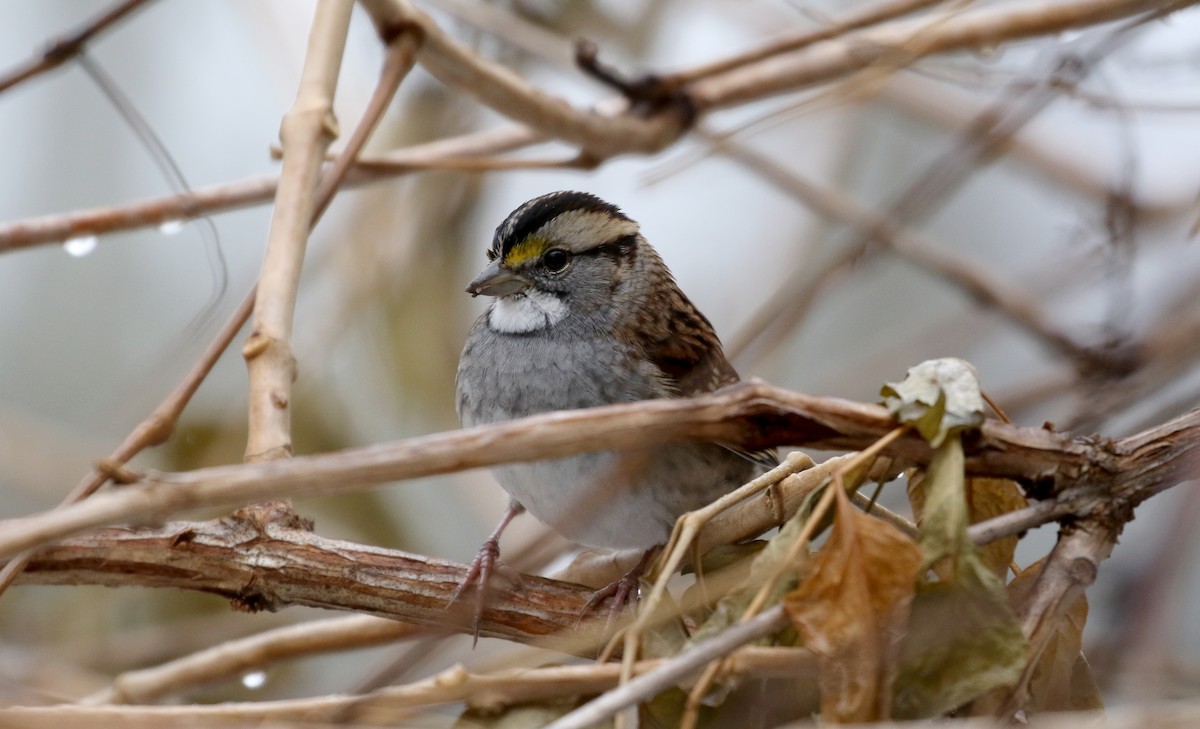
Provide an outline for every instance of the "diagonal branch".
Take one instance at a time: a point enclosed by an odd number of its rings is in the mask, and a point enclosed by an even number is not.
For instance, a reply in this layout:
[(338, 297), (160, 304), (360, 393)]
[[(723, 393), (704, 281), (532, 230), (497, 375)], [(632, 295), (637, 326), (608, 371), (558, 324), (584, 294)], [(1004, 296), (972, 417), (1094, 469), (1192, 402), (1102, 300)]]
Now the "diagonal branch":
[[(188, 472), (148, 475), (138, 483), (64, 508), (0, 524), (0, 557), (108, 524), (163, 520), (173, 514), (202, 507), (228, 507), (276, 497), (338, 493), (368, 488), (382, 483), (516, 461), (558, 457), (588, 451), (636, 447), (695, 438), (738, 444), (751, 450), (783, 444), (804, 444), (814, 448), (861, 450), (895, 428), (884, 408), (831, 398), (819, 398), (750, 381), (698, 398), (645, 401), (631, 404), (545, 414), (509, 422), (289, 460), (208, 468)], [(974, 474), (1018, 479), (1031, 497), (1071, 499), (1083, 512), (1101, 508), (1117, 497), (1139, 502), (1192, 476), (1179, 467), (1200, 445), (1200, 409), (1140, 434), (1116, 442), (988, 422), (967, 445), (967, 469)], [(924, 440), (912, 435), (895, 440), (885, 453), (903, 463), (927, 463), (932, 453)], [(1054, 511), (1040, 516), (1052, 521)]]
[(64, 35), (50, 42), (39, 56), (11, 70), (0, 78), (0, 93), (28, 80), (58, 67), (76, 56), (91, 40), (146, 4), (148, 0), (124, 0), (72, 32)]

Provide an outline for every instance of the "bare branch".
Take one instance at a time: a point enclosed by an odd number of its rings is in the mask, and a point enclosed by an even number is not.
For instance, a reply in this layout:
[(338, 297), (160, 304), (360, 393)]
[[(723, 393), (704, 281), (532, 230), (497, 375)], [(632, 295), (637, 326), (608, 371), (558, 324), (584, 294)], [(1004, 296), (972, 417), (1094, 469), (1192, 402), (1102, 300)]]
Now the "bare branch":
[(690, 95), (699, 110), (731, 106), (752, 100), (797, 90), (885, 62), (897, 68), (932, 54), (984, 47), (993, 47), (1006, 41), (1057, 33), (1074, 28), (1118, 19), (1161, 9), (1163, 4), (1154, 0), (1071, 0), (1050, 5), (1041, 2), (1011, 3), (962, 11), (948, 11), (850, 33), (807, 47), (700, 80), (690, 86)]
[[(84, 723), (90, 727), (166, 727), (195, 726), (195, 722), (242, 722), (267, 720), (341, 723), (368, 718), (393, 722), (407, 715), (410, 709), (443, 704), (464, 702), (479, 709), (496, 711), (510, 705), (596, 694), (616, 684), (620, 667), (614, 663), (513, 669), (490, 674), (475, 674), (458, 665), (424, 680), (407, 685), (382, 689), (363, 696), (327, 696), (292, 700), (181, 706), (65, 706), (0, 708), (0, 722), (20, 726), (60, 726)], [(803, 649), (744, 647), (728, 656), (732, 670), (749, 677), (793, 677), (812, 672), (812, 655)], [(661, 659), (638, 662), (636, 669), (649, 672), (665, 664)]]
[[(883, 408), (783, 390), (758, 382), (748, 382), (699, 398), (645, 401), (633, 404), (551, 413), (509, 422), (285, 461), (206, 468), (185, 473), (148, 475), (142, 482), (57, 510), (0, 524), (0, 556), (113, 523), (163, 520), (174, 513), (207, 506), (236, 506), (266, 498), (336, 493), (366, 488), (379, 483), (517, 461), (564, 456), (584, 451), (634, 447), (689, 438), (716, 440), (754, 449), (796, 442), (820, 449), (863, 449), (896, 427)], [(1178, 463), (1200, 445), (1200, 414), (1200, 409), (1156, 428), (1116, 442), (1074, 437), (1049, 431), (988, 422), (968, 448), (967, 468), (971, 473), (1019, 479), (1035, 498), (1081, 499), (1076, 503), (1095, 510), (1117, 497), (1137, 502), (1190, 477), (1178, 470)], [(927, 463), (931, 452), (925, 441), (911, 434), (892, 443), (885, 453), (903, 463)]]
[(148, 0), (124, 0), (72, 32), (64, 35), (48, 43), (41, 55), (11, 70), (0, 78), (0, 93), (34, 77), (58, 67), (76, 56), (91, 40), (146, 4)]
[(763, 613), (732, 627), (713, 637), (687, 648), (658, 667), (643, 673), (547, 726), (547, 729), (584, 729), (610, 718), (620, 711), (668, 688), (703, 665), (728, 654), (740, 646), (777, 631), (789, 623), (782, 605), (777, 605)]
[(337, 134), (337, 123), (333, 116), (333, 99), (349, 26), (353, 0), (318, 0), (296, 101), (282, 122), (280, 135), (285, 152), (275, 207), (255, 300), (253, 329), (243, 348), (249, 376), (249, 432), (245, 458), (249, 461), (278, 459), (291, 455), (291, 391), (296, 365), (290, 344), (296, 296), (310, 228), (316, 211), (316, 192), (325, 151)]
[(82, 700), (83, 704), (147, 703), (279, 661), (330, 652), (350, 650), (389, 643), (419, 634), (422, 630), (418, 626), (368, 615), (350, 615), (295, 624), (228, 641), (150, 668), (125, 672), (115, 677), (109, 687)]
[[(233, 210), (272, 201), (278, 185), (279, 176), (262, 176), (196, 189), (189, 192), (126, 204), (27, 219), (0, 225), (0, 253), (44, 244), (61, 242), (73, 237), (134, 230)], [(446, 163), (517, 149), (543, 140), (541, 136), (523, 127), (510, 126), (448, 138), (393, 151), (355, 163), (345, 182), (353, 186), (429, 169), (443, 169), (453, 165)]]

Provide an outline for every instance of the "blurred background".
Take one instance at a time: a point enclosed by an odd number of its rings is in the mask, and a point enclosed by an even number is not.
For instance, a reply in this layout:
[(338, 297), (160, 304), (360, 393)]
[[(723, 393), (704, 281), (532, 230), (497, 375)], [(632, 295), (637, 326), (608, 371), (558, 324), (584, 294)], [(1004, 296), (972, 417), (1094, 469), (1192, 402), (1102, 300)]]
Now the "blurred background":
[[(622, 156), (596, 169), (415, 174), (342, 192), (311, 239), (295, 325), (299, 375), (294, 406), (296, 452), (313, 453), (454, 429), (453, 380), (461, 341), (484, 304), (464, 294), (496, 226), (521, 201), (557, 188), (587, 189), (623, 207), (663, 255), (684, 289), (716, 326), (742, 374), (812, 393), (874, 402), (880, 386), (924, 359), (957, 355), (976, 364), (989, 395), (1019, 424), (1122, 436), (1164, 421), (1200, 403), (1200, 204), (1200, 11), (1189, 10), (1143, 28), (1101, 62), (1075, 91), (1061, 90), (994, 162), (976, 169), (911, 220), (924, 252), (901, 256), (877, 246), (839, 265), (860, 234), (797, 197), (806, 182), (868, 211), (886, 212), (934, 166), (953, 163), (967, 123), (991, 104), (1017, 104), (1069, 53), (1087, 49), (1112, 26), (926, 60), (902, 72), (871, 74), (706, 116), (698, 134), (653, 157)], [(272, 211), (263, 205), (161, 227), (9, 252), (0, 256), (0, 514), (11, 518), (51, 507), (175, 386), (255, 280)], [(163, 164), (174, 165), (192, 189), (279, 171), (269, 152), (295, 92), (314, 4), (308, 0), (157, 0), (89, 45), (87, 67), (74, 62), (0, 95), (0, 223), (172, 194), (178, 190)], [(612, 95), (566, 63), (574, 37), (597, 41), (603, 58), (626, 70), (683, 70), (755, 46), (785, 29), (819, 26), (863, 3), (705, 0), (420, 2), (450, 33), (547, 90), (584, 105)], [(204, 594), (19, 586), (0, 598), (0, 683), (13, 701), (40, 690), (75, 696), (100, 688), (114, 675), (232, 637), (320, 615), (305, 609), (247, 616)], [(1200, 624), (1186, 607), (1200, 597), (1200, 564), (1190, 526), (1200, 511), (1193, 487), (1183, 486), (1143, 504), (1093, 590), (1085, 648), (1109, 701), (1197, 694), (1200, 682)], [(325, 535), (467, 562), (502, 512), (506, 498), (485, 472), (472, 472), (296, 504)], [(238, 351), (244, 332), (196, 396), (170, 443), (136, 458), (136, 467), (176, 470), (241, 461), (245, 442), (245, 369)], [(370, 148), (379, 151), (502, 124), (502, 119), (417, 69), (406, 81)], [(200, 693), (204, 700), (294, 696), (352, 690), (376, 679), (404, 648), (382, 648), (286, 664)], [(24, 62), (54, 38), (109, 7), (107, 0), (0, 0), (0, 70)], [(336, 101), (343, 131), (351, 129), (375, 83), (382, 52), (366, 15), (356, 10)], [(1000, 286), (1034, 313), (1043, 333), (963, 291), (962, 277), (937, 272), (945, 260)], [(420, 661), (411, 678), (458, 659), (482, 667), (499, 647), (467, 642)], [(1043, 529), (1024, 540), (1017, 559), (1023, 567), (1048, 552), (1055, 532)], [(169, 159), (154, 154), (121, 114), (126, 103), (143, 118)], [(506, 536), (506, 553), (541, 536), (528, 517)], [(567, 159), (570, 149), (547, 144), (522, 156)], [(1045, 334), (1059, 332), (1076, 345), (1074, 359)], [(883, 501), (900, 509), (904, 489), (891, 486)]]

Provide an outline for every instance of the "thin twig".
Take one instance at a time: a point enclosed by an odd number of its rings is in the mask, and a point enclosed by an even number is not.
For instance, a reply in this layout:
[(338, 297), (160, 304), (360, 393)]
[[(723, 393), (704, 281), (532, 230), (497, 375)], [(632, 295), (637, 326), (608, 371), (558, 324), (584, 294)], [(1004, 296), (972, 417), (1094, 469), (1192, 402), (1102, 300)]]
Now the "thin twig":
[[(689, 85), (689, 93), (698, 111), (722, 108), (801, 89), (869, 67), (884, 56), (905, 58), (912, 62), (927, 55), (977, 48), (984, 44), (990, 47), (1017, 39), (1058, 33), (1075, 28), (1161, 10), (1164, 4), (1155, 0), (1069, 0), (1050, 5), (1040, 2), (1012, 3), (944, 13), (931, 13), (917, 19), (902, 21), (849, 33), (814, 45), (705, 78)], [(1193, 3), (1170, 5), (1170, 13)], [(913, 38), (920, 38), (919, 47), (911, 47)]]
[(710, 135), (709, 140), (724, 154), (743, 163), (745, 167), (794, 197), (820, 215), (872, 235), (875, 242), (955, 286), (972, 299), (989, 306), (1032, 335), (1046, 346), (1080, 365), (1090, 365), (1098, 355), (1096, 349), (1078, 343), (1056, 327), (1039, 311), (1030, 297), (988, 276), (968, 261), (959, 259), (901, 222), (875, 212), (843, 193), (820, 186), (785, 168), (772, 158), (740, 143), (719, 140)]
[[(133, 204), (34, 218), (0, 226), (0, 252), (51, 242), (61, 242), (72, 237), (142, 228), (265, 202), (273, 196), (278, 179), (269, 176), (197, 189), (189, 195), (171, 196)], [(934, 37), (930, 50), (955, 51), (969, 42), (991, 46), (993, 30), (1004, 38), (1034, 36), (1141, 11), (1150, 2), (1103, 1), (1065, 3), (1049, 14), (1044, 7), (1006, 6), (960, 14), (956, 20), (966, 17), (971, 34), (947, 45), (946, 38)], [(541, 112), (528, 114), (536, 130), (524, 127), (502, 133), (529, 134), (530, 140), (513, 146), (521, 146), (550, 136), (573, 141), (596, 134), (609, 154), (646, 152), (638, 147), (648, 136), (656, 139), (651, 151), (661, 149), (664, 142), (657, 136), (674, 134), (671, 121), (647, 128), (635, 121), (646, 134), (630, 137), (625, 134), (628, 114), (618, 122), (608, 115), (626, 106), (621, 99), (611, 99), (597, 105), (607, 113), (596, 115), (580, 128), (572, 127), (574, 117), (561, 111), (563, 101), (535, 96), (542, 112), (556, 114), (557, 123), (542, 123)], [(814, 54), (793, 58), (791, 53), (783, 67), (763, 72), (770, 79), (790, 73), (796, 82), (783, 90), (797, 90), (843, 77), (870, 66), (876, 58), (860, 58), (861, 44), (873, 37), (851, 34), (837, 41), (826, 41), (809, 49)], [(449, 84), (481, 84), (485, 92), (497, 94), (520, 93), (504, 87), (491, 87), (486, 80), (496, 76), (512, 79), (507, 69), (489, 66), (486, 75), (468, 75), (461, 78), (444, 69)], [(725, 73), (699, 83), (720, 81), (723, 88), (710, 92), (711, 104), (726, 106), (759, 98), (759, 93), (740, 100)], [(376, 23), (402, 22), (408, 11), (397, 12), (390, 0), (373, 0)], [(436, 51), (445, 66), (469, 51), (455, 45), (439, 31), (435, 38), (445, 42)], [(413, 152), (461, 139), (465, 146), (492, 133), (486, 132), (415, 147)], [(514, 147), (485, 148), (465, 149), (440, 155), (446, 157), (488, 153)], [(898, 29), (883, 25), (877, 31), (888, 37), (915, 32), (909, 23)], [(438, 166), (427, 158), (409, 160), (415, 166)], [(437, 29), (426, 16), (420, 15), (422, 30)], [(740, 70), (752, 70), (780, 59), (768, 59)], [(355, 175), (349, 181), (356, 184), (374, 179)], [(506, 105), (525, 103), (506, 97)], [(611, 127), (601, 132), (594, 131), (605, 124)], [(391, 174), (411, 172), (406, 167)], [(926, 27), (926, 34), (936, 32)]]
[[(932, 213), (975, 167), (995, 158), (1017, 131), (1030, 122), (1056, 99), (1061, 89), (1075, 86), (1087, 76), (1098, 62), (1130, 40), (1135, 28), (1180, 6), (1154, 4), (1155, 12), (1147, 13), (1112, 30), (1084, 52), (1061, 54), (1051, 71), (1035, 86), (1010, 84), (991, 105), (974, 117), (953, 144), (908, 185), (883, 214), (869, 218), (874, 225), (856, 232), (855, 236), (816, 276), (805, 279), (810, 283), (799, 288), (790, 280), (758, 310), (730, 347), (737, 357), (769, 331), (793, 328), (801, 319), (820, 291), (829, 286), (834, 274), (843, 271), (874, 250), (877, 239), (891, 235), (890, 227), (901, 224), (912, 225)], [(1082, 349), (1073, 350), (1082, 358), (1075, 363), (1091, 371), (1127, 373), (1131, 366), (1128, 354)], [(963, 26), (955, 23), (954, 33), (961, 32)]]
[(668, 82), (687, 83), (736, 69), (774, 56), (808, 47), (822, 41), (838, 38), (851, 31), (858, 30), (906, 15), (944, 2), (944, 0), (894, 0), (865, 6), (842, 17), (822, 28), (802, 31), (768, 43), (751, 51), (675, 74), (664, 76)]
[[(7, 726), (171, 727), (227, 725), (244, 726), (246, 722), (260, 723), (266, 720), (302, 722), (362, 722), (357, 717), (393, 717), (393, 723), (414, 709), (442, 704), (465, 703), (480, 710), (497, 711), (507, 706), (596, 694), (614, 685), (618, 671), (615, 664), (592, 664), (506, 670), (493, 674), (475, 674), (458, 664), (426, 679), (403, 686), (385, 688), (365, 696), (334, 695), (288, 700), (178, 706), (123, 706), (59, 705), (47, 707), (0, 707), (0, 722)], [(744, 647), (735, 651), (730, 659), (741, 676), (769, 678), (794, 677), (812, 672), (812, 655), (803, 649)], [(662, 659), (641, 662), (637, 668), (649, 672), (666, 664)]]
[(417, 626), (369, 615), (350, 615), (289, 625), (219, 644), (150, 668), (123, 672), (114, 678), (110, 686), (81, 700), (82, 704), (147, 703), (280, 661), (335, 651), (344, 651), (384, 644), (410, 637), (422, 631)]
[(94, 38), (101, 33), (108, 30), (136, 10), (147, 4), (147, 0), (124, 0), (72, 32), (63, 35), (47, 44), (45, 49), (40, 55), (0, 76), (0, 93), (30, 79), (56, 68), (74, 57)]
[(665, 690), (701, 666), (730, 653), (740, 646), (781, 629), (789, 622), (782, 605), (778, 605), (753, 618), (725, 630), (721, 634), (686, 649), (657, 667), (638, 676), (548, 725), (545, 729), (585, 729), (608, 719), (624, 709)]
[[(279, 176), (259, 176), (196, 189), (184, 194), (165, 196), (127, 204), (31, 218), (0, 225), (0, 253), (51, 243), (58, 243), (73, 237), (133, 230), (234, 210), (271, 201), (278, 186)], [(424, 170), (446, 169), (443, 160), (450, 160), (449, 168), (469, 165), (473, 155), (488, 155), (518, 149), (542, 141), (543, 137), (522, 126), (509, 126), (442, 139), (377, 155), (355, 164), (345, 181), (347, 185), (356, 186)]]

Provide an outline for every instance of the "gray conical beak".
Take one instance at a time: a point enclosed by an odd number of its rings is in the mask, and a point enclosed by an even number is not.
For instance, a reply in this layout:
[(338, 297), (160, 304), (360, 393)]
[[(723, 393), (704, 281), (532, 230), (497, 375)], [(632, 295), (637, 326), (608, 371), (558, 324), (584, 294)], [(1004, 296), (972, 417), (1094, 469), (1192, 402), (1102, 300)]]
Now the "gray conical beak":
[(522, 292), (529, 288), (530, 282), (501, 265), (500, 260), (494, 260), (467, 286), (466, 291), (473, 296), (483, 295), (501, 297)]

